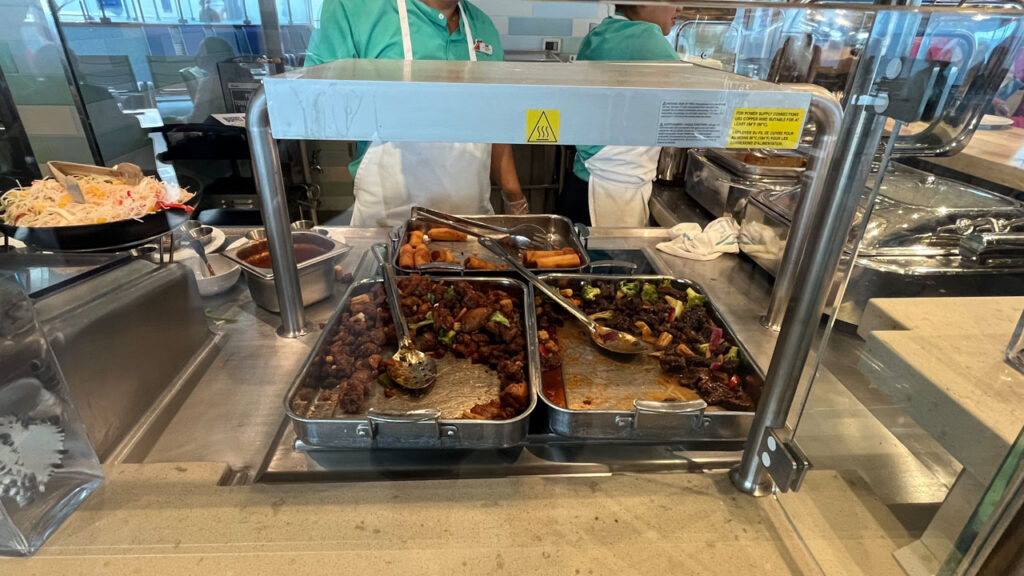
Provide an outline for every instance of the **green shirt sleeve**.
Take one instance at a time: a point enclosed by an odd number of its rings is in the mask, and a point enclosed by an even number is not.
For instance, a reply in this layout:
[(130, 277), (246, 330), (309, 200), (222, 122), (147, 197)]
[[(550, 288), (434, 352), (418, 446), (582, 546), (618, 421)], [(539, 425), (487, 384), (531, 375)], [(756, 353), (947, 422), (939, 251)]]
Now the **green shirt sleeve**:
[(304, 66), (311, 66), (340, 59), (357, 58), (358, 54), (355, 45), (350, 17), (344, 2), (340, 0), (326, 0), (322, 7), (320, 26), (313, 33), (305, 60)]

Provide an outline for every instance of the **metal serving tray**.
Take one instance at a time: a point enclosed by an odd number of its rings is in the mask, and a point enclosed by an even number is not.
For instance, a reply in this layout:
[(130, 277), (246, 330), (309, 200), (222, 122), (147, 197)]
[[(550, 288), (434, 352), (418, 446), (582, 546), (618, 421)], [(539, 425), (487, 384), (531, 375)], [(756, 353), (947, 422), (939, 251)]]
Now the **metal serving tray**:
[[(859, 256), (919, 257), (926, 256), (956, 256), (963, 236), (955, 232), (956, 223), (962, 219), (981, 219), (1012, 220), (1024, 217), (1024, 204), (1011, 198), (940, 177), (906, 166), (895, 164), (893, 170), (885, 176), (859, 249)], [(754, 195), (758, 202), (789, 224), (799, 199), (799, 191), (761, 192)], [(851, 242), (845, 250), (853, 251)]]
[[(641, 355), (627, 360), (613, 358), (600, 352), (577, 330), (572, 329), (574, 321), (570, 319), (558, 333), (559, 345), (569, 353), (563, 352), (562, 379), (566, 387), (566, 407), (555, 406), (542, 392), (539, 399), (547, 405), (549, 428), (557, 435), (574, 438), (667, 441), (729, 440), (742, 441), (746, 439), (754, 416), (754, 412), (735, 412), (703, 407), (704, 402), (680, 401), (664, 402), (668, 388), (665, 381), (659, 382), (660, 368), (657, 361)], [(706, 294), (697, 283), (667, 276), (570, 274), (545, 274), (540, 279), (552, 285), (564, 280), (571, 282), (635, 280), (653, 282), (668, 280), (678, 289), (692, 288), (702, 294)], [(606, 397), (607, 401), (592, 408), (575, 407), (571, 397), (570, 380), (574, 381), (575, 393), (587, 390)], [(708, 302), (712, 319), (735, 341), (734, 333), (709, 296)], [(675, 385), (670, 393), (676, 397), (696, 392)], [(751, 362), (752, 371), (763, 382), (763, 371)], [(742, 343), (736, 342), (746, 359), (752, 358)]]
[(735, 174), (711, 160), (700, 150), (689, 150), (684, 185), (686, 192), (703, 207), (718, 218), (730, 213), (739, 220), (742, 216), (744, 207), (750, 196), (763, 191), (780, 191), (799, 190), (800, 179), (793, 177), (762, 177)]
[[(946, 296), (1002, 296), (1019, 294), (1024, 287), (1024, 268), (992, 267), (972, 267), (964, 265), (959, 255), (927, 254), (919, 256), (907, 250), (903, 255), (858, 255), (836, 316), (841, 321), (857, 326), (870, 298), (881, 298)], [(789, 220), (770, 206), (763, 205), (757, 196), (748, 202), (739, 237), (740, 249), (759, 266), (774, 276), (778, 270), (789, 232)], [(826, 305), (826, 313), (833, 314), (837, 291), (842, 282), (842, 271), (848, 269), (851, 252), (844, 249)]]
[[(345, 306), (351, 298), (368, 292), (382, 280), (370, 279), (353, 284), (347, 291), (337, 309), (325, 327), (284, 399), (285, 414), (291, 419), (296, 437), (305, 445), (326, 448), (447, 449), (486, 448), (506, 448), (521, 444), (527, 435), (530, 415), (536, 406), (540, 377), (540, 370), (532, 290), (520, 281), (508, 278), (468, 277), (459, 280), (501, 288), (521, 295), (523, 304), (524, 333), (527, 339), (527, 376), (530, 398), (527, 408), (514, 419), (499, 421), (451, 418), (474, 405), (498, 397), (498, 377), (485, 366), (456, 358), (450, 353), (438, 362), (438, 381), (430, 392), (419, 398), (400, 393), (391, 398), (386, 398), (380, 386), (373, 387), (365, 414), (325, 419), (300, 417), (292, 410), (291, 399), (304, 384), (317, 352), (333, 332)], [(449, 385), (456, 381), (460, 383), (458, 387)]]
[(774, 150), (768, 155), (759, 150), (743, 149), (706, 149), (707, 156), (735, 174), (743, 176), (799, 178), (805, 170), (805, 167), (789, 167), (765, 166), (748, 163), (745, 159), (747, 155), (751, 153), (768, 157), (793, 157), (806, 159), (806, 155), (796, 151)]
[[(576, 226), (567, 218), (558, 215), (544, 214), (535, 215), (482, 215), (464, 216), (488, 224), (509, 228), (522, 224), (535, 224), (546, 230), (555, 249), (569, 247), (575, 249), (581, 260), (581, 266), (576, 268), (546, 269), (535, 269), (536, 273), (555, 270), (560, 271), (581, 271), (590, 264), (590, 259), (582, 239), (587, 233), (582, 225)], [(431, 241), (429, 245), (432, 249), (450, 249), (458, 260), (458, 264), (434, 263), (417, 269), (400, 267), (397, 259), (398, 251), (411, 226), (422, 222), (412, 218), (403, 225), (392, 230), (391, 237), (396, 269), (406, 273), (455, 274), (469, 274), (479, 276), (508, 276), (515, 272), (507, 270), (466, 270), (462, 264), (466, 257), (472, 256), (500, 265), (499, 259), (481, 245), (471, 236), (464, 242)], [(436, 224), (423, 220), (424, 226), (429, 227)]]

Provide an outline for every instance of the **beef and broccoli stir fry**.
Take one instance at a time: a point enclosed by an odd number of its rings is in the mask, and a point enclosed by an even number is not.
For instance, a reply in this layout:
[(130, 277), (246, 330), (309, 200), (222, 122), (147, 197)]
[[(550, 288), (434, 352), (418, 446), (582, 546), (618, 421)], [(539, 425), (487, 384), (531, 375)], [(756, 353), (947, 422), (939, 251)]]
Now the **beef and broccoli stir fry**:
[[(438, 358), (450, 353), (475, 363), (484, 363), (497, 372), (500, 394), (490, 402), (476, 405), (462, 414), (462, 418), (495, 420), (512, 418), (523, 412), (530, 402), (525, 370), (527, 359), (521, 298), (499, 289), (489, 288), (464, 281), (435, 281), (423, 276), (414, 275), (399, 280), (401, 305), (417, 348)], [(397, 342), (383, 287), (377, 284), (367, 293), (353, 297), (345, 306), (331, 335), (317, 352), (305, 386), (299, 389), (292, 400), (292, 408), (297, 416), (313, 418), (329, 418), (363, 412), (374, 386), (387, 383), (386, 369)], [(384, 394), (387, 398), (397, 393), (393, 387), (385, 386)]]
[[(604, 326), (630, 333), (655, 346), (661, 370), (677, 379), (679, 385), (696, 391), (709, 405), (732, 411), (754, 411), (762, 382), (743, 357), (737, 345), (712, 318), (704, 296), (689, 288), (680, 291), (669, 281), (626, 280), (622, 281), (598, 280), (584, 283), (563, 281), (557, 288), (584, 312)], [(537, 298), (538, 332), (542, 370), (558, 369), (562, 364), (561, 347), (556, 334), (568, 315), (546, 298)]]

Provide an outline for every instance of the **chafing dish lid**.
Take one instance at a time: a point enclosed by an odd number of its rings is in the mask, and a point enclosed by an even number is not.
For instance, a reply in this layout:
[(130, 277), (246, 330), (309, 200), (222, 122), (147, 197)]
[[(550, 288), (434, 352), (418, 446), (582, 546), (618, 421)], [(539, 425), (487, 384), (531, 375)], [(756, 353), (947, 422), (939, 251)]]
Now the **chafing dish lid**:
[[(883, 255), (925, 256), (930, 255), (953, 255), (957, 253), (962, 234), (957, 231), (957, 221), (993, 218), (998, 221), (1024, 217), (1024, 204), (1007, 197), (899, 164), (894, 164), (894, 169), (885, 176), (860, 248), (860, 256)], [(791, 221), (798, 201), (797, 192), (777, 191), (759, 195), (759, 202)], [(857, 218), (858, 222), (864, 211), (862, 205)]]

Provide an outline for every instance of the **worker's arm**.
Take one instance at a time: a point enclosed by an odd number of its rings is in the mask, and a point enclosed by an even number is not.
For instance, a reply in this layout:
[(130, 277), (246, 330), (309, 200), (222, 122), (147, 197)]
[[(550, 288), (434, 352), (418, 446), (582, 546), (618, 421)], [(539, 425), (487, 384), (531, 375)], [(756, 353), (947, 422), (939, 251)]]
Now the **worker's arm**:
[(522, 192), (516, 169), (511, 144), (492, 144), (491, 161), (491, 181), (502, 189), (502, 196), (505, 202), (505, 211), (514, 214), (524, 214), (529, 212), (528, 204)]

